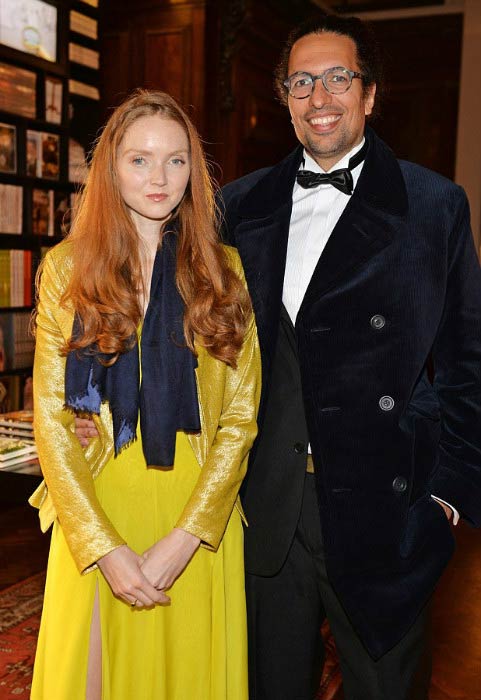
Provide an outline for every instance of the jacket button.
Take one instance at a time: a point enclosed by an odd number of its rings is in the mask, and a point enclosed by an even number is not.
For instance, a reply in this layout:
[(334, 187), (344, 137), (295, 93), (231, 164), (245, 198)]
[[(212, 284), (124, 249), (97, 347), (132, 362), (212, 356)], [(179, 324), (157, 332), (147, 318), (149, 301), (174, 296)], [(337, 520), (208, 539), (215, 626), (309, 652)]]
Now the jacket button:
[(304, 443), (300, 442), (296, 442), (294, 445), (294, 450), (297, 454), (301, 454), (305, 453), (306, 449)]
[(399, 492), (403, 492), (407, 489), (408, 483), (406, 478), (401, 476), (396, 476), (398, 477), (395, 477), (392, 483), (392, 487), (394, 491)]
[(392, 397), (385, 395), (387, 396), (382, 396), (379, 400), (379, 405), (382, 411), (390, 411), (394, 407), (395, 403)]
[(370, 324), (373, 329), (378, 330), (382, 329), (385, 325), (386, 321), (385, 317), (379, 314), (375, 314), (370, 320)]

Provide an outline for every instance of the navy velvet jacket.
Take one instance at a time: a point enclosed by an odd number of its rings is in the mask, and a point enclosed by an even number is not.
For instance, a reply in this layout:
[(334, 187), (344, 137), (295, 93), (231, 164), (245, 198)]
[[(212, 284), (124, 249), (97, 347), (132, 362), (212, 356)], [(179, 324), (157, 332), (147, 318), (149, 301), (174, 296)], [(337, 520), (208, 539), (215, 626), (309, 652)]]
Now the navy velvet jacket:
[[(431, 499), (430, 493), (453, 504), (468, 523), (481, 526), (481, 273), (470, 230), (468, 202), (462, 189), (444, 178), (415, 164), (396, 160), (390, 149), (367, 127), (368, 153), (358, 184), (317, 265), (297, 317), (296, 328), (306, 417), (316, 470), (316, 479), (329, 578), (371, 655), (378, 658), (402, 637), (430, 596), (455, 547), (451, 527), (442, 509)], [(294, 179), (303, 153), (300, 146), (277, 166), (250, 174), (223, 188), (226, 238), (239, 249), (255, 310), (263, 361), (264, 402), (269, 388), (269, 371), (277, 339)], [(248, 518), (255, 521), (255, 514), (249, 511), (249, 485), (245, 495)]]

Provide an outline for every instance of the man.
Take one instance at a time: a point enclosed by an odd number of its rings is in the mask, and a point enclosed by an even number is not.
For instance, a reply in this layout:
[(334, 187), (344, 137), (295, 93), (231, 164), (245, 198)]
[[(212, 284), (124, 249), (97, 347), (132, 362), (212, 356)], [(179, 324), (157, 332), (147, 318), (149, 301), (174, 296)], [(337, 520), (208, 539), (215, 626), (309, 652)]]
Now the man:
[[(340, 654), (345, 700), (408, 700), (428, 698), (430, 663), (426, 646), (427, 604), (454, 547), (450, 518), (463, 517), (473, 525), (481, 525), (481, 275), (470, 232), (468, 206), (461, 188), (418, 165), (398, 161), (365, 122), (373, 110), (380, 73), (369, 31), (359, 20), (325, 15), (292, 31), (277, 72), (277, 89), (289, 111), (300, 146), (277, 166), (250, 174), (224, 188), (226, 237), (240, 252), (254, 305), (263, 357), (263, 392), (259, 435), (245, 484), (243, 501), (249, 523), (246, 533), (246, 560), (250, 639), (251, 700), (310, 700), (315, 697), (322, 665), (321, 623), (327, 615)], [(324, 173), (338, 170), (329, 181)]]
[[(473, 525), (481, 525), (481, 276), (470, 232), (468, 206), (461, 188), (414, 164), (399, 162), (364, 122), (374, 108), (380, 73), (370, 33), (358, 20), (325, 15), (292, 31), (277, 72), (278, 91), (289, 109), (300, 146), (279, 165), (253, 173), (224, 188), (226, 238), (239, 249), (255, 309), (263, 360), (263, 398), (259, 420), (260, 432), (245, 483), (243, 500), (249, 524), (245, 534), (249, 627), (251, 700), (313, 700), (322, 670), (321, 622), (327, 616), (340, 653), (345, 700), (427, 700), (430, 668), (426, 639), (428, 600), (455, 547), (449, 520), (460, 515)], [(326, 181), (325, 171), (334, 171), (331, 181)], [(433, 384), (427, 373), (432, 364)]]

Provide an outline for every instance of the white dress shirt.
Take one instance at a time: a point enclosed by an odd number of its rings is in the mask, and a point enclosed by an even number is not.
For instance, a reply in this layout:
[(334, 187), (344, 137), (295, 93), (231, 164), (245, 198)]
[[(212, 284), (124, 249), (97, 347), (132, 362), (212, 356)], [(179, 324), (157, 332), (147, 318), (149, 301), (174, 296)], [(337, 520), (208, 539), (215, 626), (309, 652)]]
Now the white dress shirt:
[[(351, 196), (340, 191), (329, 183), (324, 183), (312, 188), (304, 188), (295, 181), (292, 198), (293, 202), (290, 223), (284, 281), (282, 301), (294, 325), (298, 312), (319, 259), (327, 243)], [(324, 171), (305, 150), (302, 168), (317, 173), (331, 172), (335, 170), (348, 167), (349, 161), (364, 145), (364, 139), (327, 171)], [(355, 189), (364, 165), (364, 160), (352, 170), (353, 184)], [(450, 504), (434, 496), (434, 499), (448, 506), (453, 511), (453, 524), (456, 525), (459, 519), (459, 512)], [(311, 453), (310, 444), (307, 451)]]

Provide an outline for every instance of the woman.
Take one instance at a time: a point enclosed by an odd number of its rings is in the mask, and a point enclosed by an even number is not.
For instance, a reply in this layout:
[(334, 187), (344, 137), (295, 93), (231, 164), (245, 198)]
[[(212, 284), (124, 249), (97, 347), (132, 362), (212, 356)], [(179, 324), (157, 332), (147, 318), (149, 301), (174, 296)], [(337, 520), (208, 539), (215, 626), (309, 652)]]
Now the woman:
[[(32, 691), (32, 699), (175, 700), (246, 700), (247, 694), (241, 510), (237, 495), (256, 430), (256, 411), (260, 388), (260, 360), (254, 321), (237, 253), (219, 243), (215, 225), (214, 197), (199, 138), (188, 117), (167, 94), (139, 90), (112, 114), (96, 146), (80, 205), (69, 237), (47, 254), (42, 270), (36, 321), (37, 337), (34, 370), (34, 408), (36, 441), (45, 481), (30, 500), (40, 511), (42, 530), (54, 525)], [(93, 416), (98, 434), (84, 452), (74, 433), (74, 417), (80, 414)]]

